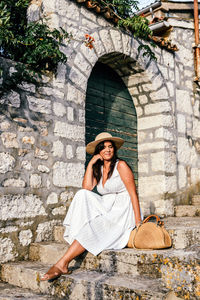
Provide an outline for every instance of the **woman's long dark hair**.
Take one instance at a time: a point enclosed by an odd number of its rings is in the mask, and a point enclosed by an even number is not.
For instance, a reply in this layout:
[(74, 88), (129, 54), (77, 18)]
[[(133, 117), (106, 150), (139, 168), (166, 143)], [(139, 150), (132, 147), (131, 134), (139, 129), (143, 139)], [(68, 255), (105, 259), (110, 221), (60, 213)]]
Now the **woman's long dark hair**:
[[(115, 143), (111, 140), (107, 140), (109, 141), (103, 141), (98, 144), (95, 149), (94, 155), (99, 154), (104, 148), (104, 143), (110, 141), (114, 149), (114, 154), (111, 160), (110, 170), (109, 170), (107, 179), (111, 177), (117, 160), (118, 158), (117, 153), (117, 149)], [(93, 175), (97, 181), (97, 185), (98, 184), (102, 176), (101, 167), (103, 165), (103, 161), (102, 161), (99, 159), (93, 166)]]

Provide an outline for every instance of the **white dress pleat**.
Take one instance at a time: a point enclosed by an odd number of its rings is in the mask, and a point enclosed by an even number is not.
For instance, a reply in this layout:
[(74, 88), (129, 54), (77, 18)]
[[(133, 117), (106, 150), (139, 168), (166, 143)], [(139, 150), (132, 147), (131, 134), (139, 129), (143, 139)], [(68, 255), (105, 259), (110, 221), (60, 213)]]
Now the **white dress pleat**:
[(125, 247), (128, 241), (131, 230), (135, 227), (135, 218), (130, 197), (122, 180), (117, 169), (118, 161), (117, 161), (112, 175), (103, 186), (102, 183), (102, 176), (97, 188), (98, 192), (102, 195), (99, 195), (91, 191), (84, 189), (79, 190), (75, 195), (69, 208), (63, 223), (65, 227), (64, 238), (70, 245), (75, 239), (88, 251), (95, 255), (99, 254), (102, 250), (109, 249), (121, 249)]

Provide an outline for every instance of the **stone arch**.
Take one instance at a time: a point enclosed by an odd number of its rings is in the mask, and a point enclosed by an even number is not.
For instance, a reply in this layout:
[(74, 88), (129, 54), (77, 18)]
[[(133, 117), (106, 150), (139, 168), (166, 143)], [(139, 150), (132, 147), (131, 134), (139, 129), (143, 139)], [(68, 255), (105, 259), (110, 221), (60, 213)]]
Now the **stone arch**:
[[(94, 65), (98, 61), (106, 64), (115, 70), (120, 76), (126, 85), (133, 99), (134, 104), (136, 108), (138, 120), (138, 151), (139, 159), (138, 163), (139, 175), (139, 194), (145, 214), (152, 212), (162, 215), (173, 215), (173, 202), (172, 197), (176, 190), (176, 184), (175, 167), (167, 168), (170, 165), (176, 166), (176, 154), (173, 148), (173, 143), (169, 144), (166, 140), (166, 135), (172, 140), (174, 122), (170, 95), (164, 79), (156, 62), (143, 57), (141, 54), (138, 58), (138, 49), (139, 42), (128, 35), (121, 32), (116, 29), (107, 28), (91, 34), (95, 39), (95, 46), (94, 51), (87, 48), (82, 44), (79, 49), (80, 51), (74, 58), (69, 75), (69, 80), (78, 85), (77, 89), (82, 95), (83, 103), (87, 87), (87, 81)], [(82, 70), (76, 74), (76, 68)]]

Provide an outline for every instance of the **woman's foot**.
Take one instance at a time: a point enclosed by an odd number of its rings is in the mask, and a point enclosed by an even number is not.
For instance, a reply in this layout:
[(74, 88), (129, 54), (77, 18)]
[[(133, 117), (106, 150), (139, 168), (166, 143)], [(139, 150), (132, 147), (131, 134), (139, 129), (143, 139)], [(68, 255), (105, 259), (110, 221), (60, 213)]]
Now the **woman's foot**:
[(57, 265), (54, 265), (49, 269), (45, 275), (40, 278), (41, 281), (47, 281), (56, 279), (62, 275), (68, 274), (71, 272), (69, 272), (67, 267), (61, 268), (56, 264)]

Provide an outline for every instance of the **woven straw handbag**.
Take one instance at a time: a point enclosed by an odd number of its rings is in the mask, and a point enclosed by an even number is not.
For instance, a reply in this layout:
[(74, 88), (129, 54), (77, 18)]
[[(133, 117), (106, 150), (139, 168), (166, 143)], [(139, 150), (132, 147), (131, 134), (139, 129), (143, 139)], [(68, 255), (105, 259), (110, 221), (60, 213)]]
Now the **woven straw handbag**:
[[(162, 249), (171, 247), (172, 243), (170, 236), (166, 229), (164, 228), (164, 224), (157, 215), (151, 215), (146, 218), (138, 228), (136, 228), (131, 232), (127, 246), (127, 247), (131, 248), (144, 249)], [(156, 218), (156, 223), (150, 222), (148, 221), (153, 218)]]

